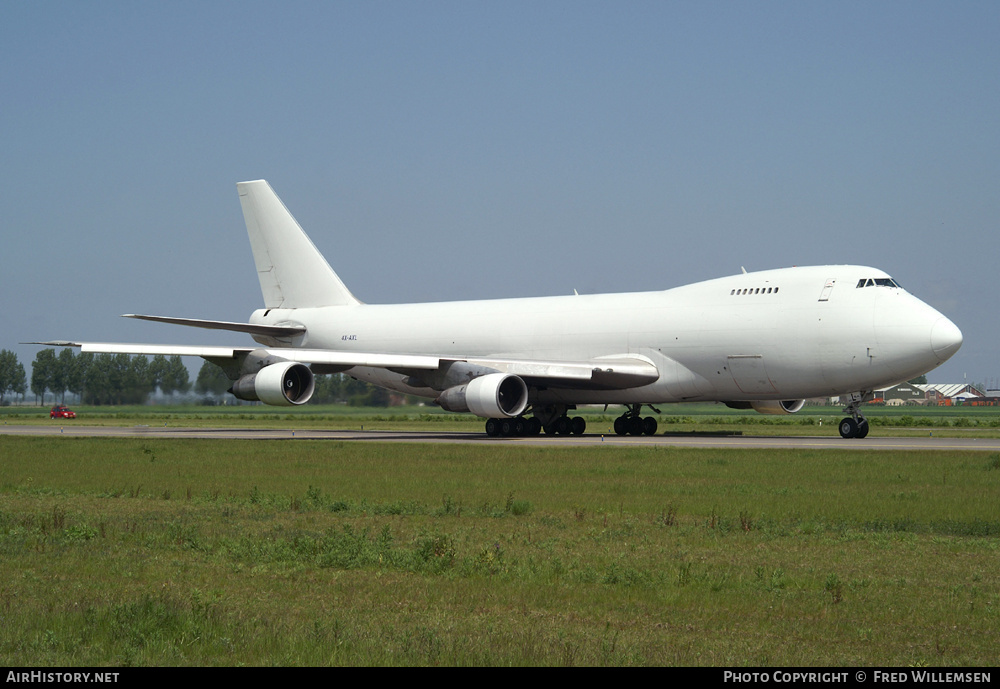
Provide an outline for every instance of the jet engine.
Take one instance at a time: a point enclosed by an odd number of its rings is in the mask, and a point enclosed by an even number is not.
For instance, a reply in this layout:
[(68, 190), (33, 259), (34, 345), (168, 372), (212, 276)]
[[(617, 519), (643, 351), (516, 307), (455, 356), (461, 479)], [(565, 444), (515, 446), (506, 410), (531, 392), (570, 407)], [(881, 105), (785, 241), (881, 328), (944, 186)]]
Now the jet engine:
[(773, 415), (779, 415), (796, 413), (802, 409), (806, 401), (801, 399), (799, 400), (777, 400), (738, 402), (726, 402), (726, 406), (735, 409), (752, 409), (762, 414)]
[(254, 374), (245, 375), (236, 381), (229, 391), (237, 398), (252, 401), (261, 401), (269, 405), (282, 406), (304, 405), (311, 397), (315, 388), (314, 375), (307, 365), (296, 362), (286, 361), (267, 365)]
[(468, 383), (448, 388), (434, 401), (445, 410), (456, 412), (471, 412), (483, 418), (495, 418), (516, 417), (523, 413), (528, 404), (528, 389), (523, 380), (517, 376), (503, 373), (492, 373), (472, 379)]

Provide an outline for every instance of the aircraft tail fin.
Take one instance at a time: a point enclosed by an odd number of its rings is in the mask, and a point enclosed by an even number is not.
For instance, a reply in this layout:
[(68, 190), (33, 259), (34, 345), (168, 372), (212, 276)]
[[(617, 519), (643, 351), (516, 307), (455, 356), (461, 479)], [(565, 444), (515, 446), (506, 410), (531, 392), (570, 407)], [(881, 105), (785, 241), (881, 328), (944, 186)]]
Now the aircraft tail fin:
[(347, 288), (265, 180), (238, 182), (237, 187), (266, 308), (296, 308), (361, 304)]

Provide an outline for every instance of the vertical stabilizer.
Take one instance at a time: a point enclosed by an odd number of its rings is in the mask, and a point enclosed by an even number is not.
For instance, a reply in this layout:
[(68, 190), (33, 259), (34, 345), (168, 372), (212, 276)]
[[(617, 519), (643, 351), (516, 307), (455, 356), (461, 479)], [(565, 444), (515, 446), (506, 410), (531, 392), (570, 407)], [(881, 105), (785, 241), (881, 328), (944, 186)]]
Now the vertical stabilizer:
[(360, 304), (350, 292), (265, 180), (239, 182), (237, 186), (266, 308), (295, 308)]

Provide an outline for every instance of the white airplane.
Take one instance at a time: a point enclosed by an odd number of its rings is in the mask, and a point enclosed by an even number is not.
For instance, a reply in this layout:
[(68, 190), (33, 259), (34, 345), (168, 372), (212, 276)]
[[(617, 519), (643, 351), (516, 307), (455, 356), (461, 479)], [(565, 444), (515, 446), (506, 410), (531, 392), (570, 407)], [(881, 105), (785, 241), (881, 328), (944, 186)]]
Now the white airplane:
[(875, 390), (916, 377), (948, 360), (962, 345), (962, 333), (948, 318), (912, 295), (880, 269), (849, 265), (786, 268), (741, 274), (653, 292), (385, 305), (363, 304), (346, 287), (264, 179), (237, 184), (265, 304), (244, 323), (129, 314), (125, 317), (248, 333), (260, 346), (214, 347), (48, 341), (40, 344), (79, 347), (85, 352), (200, 356), (222, 367), (232, 381), (235, 397), (278, 405), (306, 404), (314, 391), (314, 375), (340, 372), (402, 393), (430, 398), (447, 411), (470, 412), (486, 419), (486, 431), (490, 436), (548, 432), (583, 434), (585, 419), (567, 414), (581, 404), (625, 405), (626, 410), (614, 423), (617, 434), (654, 434), (656, 418), (640, 416), (641, 407), (674, 402), (714, 401), (767, 414), (788, 414), (801, 410), (805, 398), (850, 395), (839, 433), (846, 438), (864, 438), (869, 427), (859, 408)]

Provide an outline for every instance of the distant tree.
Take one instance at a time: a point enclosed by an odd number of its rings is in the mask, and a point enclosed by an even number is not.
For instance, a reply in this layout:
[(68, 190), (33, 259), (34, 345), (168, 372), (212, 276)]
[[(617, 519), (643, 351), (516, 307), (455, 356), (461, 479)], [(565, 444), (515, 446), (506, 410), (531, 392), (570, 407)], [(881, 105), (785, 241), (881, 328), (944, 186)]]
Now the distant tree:
[(89, 404), (100, 405), (109, 403), (109, 376), (112, 358), (110, 354), (97, 354), (92, 357), (86, 369), (82, 383), (82, 387), (85, 392), (82, 399)]
[(390, 402), (390, 394), (388, 390), (362, 381), (358, 381), (362, 389), (349, 397), (348, 403), (350, 406), (373, 407), (388, 407)]
[(222, 368), (206, 360), (203, 364), (197, 376), (194, 387), (196, 392), (203, 395), (222, 395), (232, 386), (232, 381), (227, 377)]
[(23, 399), (26, 393), (27, 387), (27, 382), (25, 370), (22, 364), (19, 362), (15, 366), (14, 381), (10, 389), (17, 394)]
[(65, 395), (75, 380), (77, 373), (77, 362), (73, 350), (69, 348), (63, 348), (58, 355), (55, 368), (56, 372), (53, 378), (52, 393), (60, 395), (62, 403), (65, 403)]
[(389, 406), (391, 399), (389, 391), (369, 383), (361, 381), (344, 374), (335, 374), (331, 375), (317, 375), (315, 381), (315, 390), (310, 402), (317, 404), (346, 403), (351, 406), (360, 406), (383, 407)]
[(139, 391), (145, 389), (145, 392), (138, 401), (144, 401), (149, 392), (148, 361), (145, 357), (140, 357), (145, 364), (132, 364), (131, 356), (124, 354), (98, 354), (88, 368), (85, 379), (86, 395), (85, 399), (89, 403), (97, 405), (122, 404), (128, 398), (140, 398)]
[(73, 357), (71, 372), (67, 380), (67, 387), (68, 391), (78, 396), (81, 401), (84, 399), (86, 392), (86, 382), (89, 368), (93, 365), (94, 357), (94, 353), (81, 353)]
[(45, 403), (45, 392), (52, 389), (56, 369), (58, 365), (58, 361), (55, 355), (54, 349), (45, 349), (40, 351), (36, 354), (36, 358), (32, 363), (31, 389), (42, 407)]
[(344, 402), (346, 400), (342, 393), (343, 389), (343, 381), (345, 377), (341, 374), (335, 374), (331, 375), (317, 375), (315, 379), (315, 390), (310, 402), (314, 404), (328, 404)]
[(149, 395), (156, 389), (150, 369), (150, 363), (147, 357), (143, 356), (130, 357), (125, 371), (123, 384), (119, 399), (122, 404), (141, 404), (147, 402)]
[(5, 395), (9, 392), (23, 394), (25, 383), (25, 372), (23, 367), (18, 361), (15, 353), (5, 349), (0, 352), (0, 403), (2, 403)]
[(164, 394), (171, 395), (178, 392), (183, 393), (188, 391), (191, 386), (189, 379), (189, 373), (180, 356), (175, 356), (170, 357), (164, 376), (160, 381), (159, 387)]
[(922, 375), (908, 381), (908, 383), (916, 385), (917, 384), (927, 384), (927, 379), (926, 375)]
[(150, 365), (150, 370), (151, 381), (154, 388), (160, 388), (162, 392), (164, 381), (168, 375), (169, 361), (163, 354), (155, 355)]

